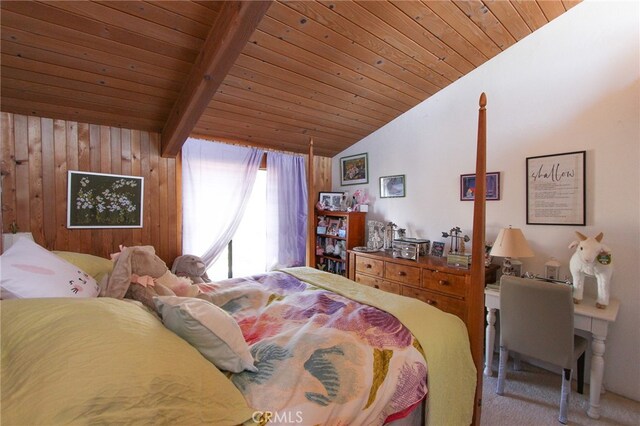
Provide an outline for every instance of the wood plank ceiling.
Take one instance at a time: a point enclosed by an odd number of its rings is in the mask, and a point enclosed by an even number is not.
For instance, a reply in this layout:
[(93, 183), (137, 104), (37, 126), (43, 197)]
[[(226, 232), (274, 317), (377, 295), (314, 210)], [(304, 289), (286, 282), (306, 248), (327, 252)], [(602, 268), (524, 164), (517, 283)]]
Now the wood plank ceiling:
[(182, 111), (180, 98), (202, 55), (203, 46), (212, 46), (207, 36), (229, 19), (224, 2), (206, 1), (44, 1), (1, 1), (1, 111), (160, 132), (165, 139), (167, 124), (173, 113), (196, 136), (296, 152), (306, 152), (309, 138), (313, 137), (317, 155), (333, 156), (489, 60), (578, 3), (574, 1), (530, 1), (474, 0), (470, 1), (273, 1), (257, 26), (245, 25), (248, 41), (225, 57), (234, 60), (218, 69), (214, 96), (197, 112)]

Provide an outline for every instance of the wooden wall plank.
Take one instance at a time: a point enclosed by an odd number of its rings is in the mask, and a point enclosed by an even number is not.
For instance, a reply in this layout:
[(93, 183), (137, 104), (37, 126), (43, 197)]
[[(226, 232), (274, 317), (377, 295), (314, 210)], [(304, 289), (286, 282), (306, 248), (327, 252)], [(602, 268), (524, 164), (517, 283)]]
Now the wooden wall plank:
[[(15, 146), (14, 150), (15, 154), (15, 177), (16, 175), (15, 183), (17, 188), (23, 187), (29, 187), (29, 148), (28, 143), (23, 143), (28, 140), (28, 120), (26, 116), (20, 115), (13, 115), (14, 119), (14, 140)], [(16, 191), (15, 196), (16, 200), (15, 211), (14, 213), (18, 227), (22, 230), (30, 229), (30, 202), (28, 193), (20, 192)], [(15, 141), (23, 141), (21, 144)]]
[[(4, 231), (15, 219), (22, 232), (32, 232), (36, 241), (49, 249), (87, 253), (107, 257), (118, 250), (118, 245), (153, 245), (161, 258), (169, 264), (181, 253), (180, 201), (175, 159), (160, 157), (159, 134), (99, 125), (5, 113), (1, 113), (0, 150), (2, 154), (3, 191), (2, 200), (2, 225)], [(144, 218), (143, 228), (123, 229), (66, 229), (67, 198), (67, 170), (134, 175), (145, 177)]]
[[(136, 130), (131, 130), (131, 175), (136, 176), (144, 176), (141, 167), (141, 132)], [(141, 228), (133, 228), (131, 235), (131, 245), (141, 245), (143, 240)], [(143, 218), (143, 227), (144, 225), (144, 216)]]
[(67, 171), (68, 169), (66, 144), (68, 139), (66, 131), (66, 122), (62, 120), (53, 120), (53, 127), (54, 163), (53, 165), (54, 175), (53, 183), (55, 187), (54, 200), (55, 210), (51, 213), (55, 212), (55, 226), (55, 237), (52, 247), (59, 246), (69, 247), (69, 234), (66, 227), (67, 197)]
[[(28, 142), (28, 170), (29, 180), (28, 178), (29, 189), (26, 195), (30, 205), (30, 225), (28, 229), (32, 232), (35, 241), (43, 245), (45, 244), (43, 221), (42, 178), (42, 149), (41, 118), (29, 117), (27, 120), (28, 128), (27, 132)], [(22, 141), (15, 141), (18, 144)]]
[[(167, 163), (165, 158), (158, 158), (158, 176), (159, 182), (158, 187), (158, 193), (156, 197), (158, 199), (159, 207), (159, 230), (167, 229), (169, 218), (168, 212), (166, 208), (161, 208), (160, 206), (164, 206), (168, 205), (168, 176)], [(169, 233), (159, 232), (157, 243), (161, 250), (169, 250)]]
[(13, 114), (0, 113), (0, 140), (1, 146), (0, 171), (2, 190), (2, 202), (1, 213), (3, 220), (10, 224), (16, 222), (16, 194), (15, 190), (16, 172), (14, 134)]
[[(78, 128), (78, 143), (79, 147), (78, 156), (78, 171), (89, 171), (96, 170), (92, 162), (91, 153), (93, 149), (91, 142), (96, 126), (85, 123), (79, 123)], [(84, 232), (84, 230), (73, 230), (73, 232), (80, 234), (80, 252), (89, 253), (95, 253), (92, 250), (92, 232)]]
[[(77, 122), (66, 121), (66, 139), (67, 161), (67, 173), (69, 170), (78, 171), (79, 169), (79, 160), (80, 154), (79, 139), (80, 127)], [(77, 252), (81, 252), (81, 244), (80, 239), (81, 233), (76, 230), (72, 230), (66, 229), (67, 217), (66, 218), (67, 211), (65, 210), (63, 219), (68, 236), (67, 235), (68, 241), (67, 251)], [(65, 198), (67, 206), (68, 204), (68, 186), (65, 189), (67, 196)], [(68, 172), (66, 178), (67, 186), (68, 184)]]
[[(0, 113), (0, 151), (2, 155), (3, 190), (2, 199), (2, 226), (5, 231), (15, 219), (21, 231), (32, 232), (36, 241), (50, 249), (88, 253), (108, 258), (111, 253), (118, 252), (118, 245), (153, 245), (160, 256), (170, 267), (174, 258), (182, 253), (182, 225), (181, 158), (163, 158), (160, 154), (160, 134), (91, 124), (6, 113)], [(144, 177), (143, 228), (121, 229), (67, 229), (66, 222), (68, 204), (67, 183), (68, 170), (122, 174)], [(331, 157), (315, 156), (315, 187), (319, 190), (331, 190)]]
[(160, 154), (158, 133), (149, 133), (149, 171), (147, 180), (149, 184), (150, 194), (150, 198), (147, 204), (149, 207), (149, 222), (145, 225), (150, 231), (150, 240), (155, 247), (160, 241), (160, 229), (161, 225), (160, 204), (160, 175), (159, 170)]
[(151, 157), (149, 134), (148, 132), (140, 132), (140, 140), (141, 148), (140, 152), (141, 160), (141, 175), (145, 177), (144, 182), (144, 197), (143, 222), (143, 226), (141, 234), (141, 241), (151, 242), (151, 202), (152, 198), (151, 195), (152, 191), (151, 187), (152, 185), (149, 179), (151, 167), (150, 162), (150, 155)]

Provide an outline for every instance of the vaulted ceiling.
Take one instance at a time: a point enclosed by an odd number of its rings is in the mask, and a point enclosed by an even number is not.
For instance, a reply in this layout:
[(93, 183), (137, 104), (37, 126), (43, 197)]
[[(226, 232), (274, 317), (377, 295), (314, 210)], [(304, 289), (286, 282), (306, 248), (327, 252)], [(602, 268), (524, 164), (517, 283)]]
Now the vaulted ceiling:
[(474, 0), (470, 1), (282, 1), (265, 2), (177, 1), (1, 1), (1, 111), (161, 132), (164, 156), (176, 155), (188, 135), (297, 152), (307, 152), (308, 140), (313, 137), (316, 155), (333, 156), (468, 73), (571, 8), (578, 1)]

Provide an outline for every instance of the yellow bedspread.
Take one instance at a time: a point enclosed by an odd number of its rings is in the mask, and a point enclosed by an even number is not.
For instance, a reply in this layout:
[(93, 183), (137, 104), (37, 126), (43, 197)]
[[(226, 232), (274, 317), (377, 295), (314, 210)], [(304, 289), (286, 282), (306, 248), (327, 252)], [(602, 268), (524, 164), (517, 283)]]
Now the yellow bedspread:
[(247, 406), (242, 395), (225, 376), (185, 341), (164, 327), (158, 319), (135, 303), (109, 298), (50, 298), (6, 300), (0, 302), (2, 327), (1, 342), (1, 375), (0, 424), (7, 425), (131, 424), (136, 425), (237, 425), (251, 418), (253, 410)]
[(306, 267), (282, 269), (299, 279), (358, 301), (384, 310), (396, 316), (414, 335), (420, 342), (425, 354), (428, 368), (428, 386), (429, 392), (426, 404), (426, 424), (433, 426), (467, 425), (471, 423), (473, 414), (473, 405), (476, 383), (476, 370), (471, 355), (466, 326), (458, 317), (443, 312), (418, 300), (380, 291), (354, 282), (341, 276)]

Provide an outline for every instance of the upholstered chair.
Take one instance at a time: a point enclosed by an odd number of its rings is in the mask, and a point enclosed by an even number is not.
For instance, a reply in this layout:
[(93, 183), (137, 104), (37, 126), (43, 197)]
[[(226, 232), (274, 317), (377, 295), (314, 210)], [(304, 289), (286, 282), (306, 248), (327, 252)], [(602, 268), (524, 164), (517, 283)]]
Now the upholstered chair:
[(500, 395), (504, 394), (506, 371), (506, 365), (510, 351), (561, 367), (562, 371), (562, 382), (559, 421), (566, 425), (573, 365), (577, 362), (578, 370), (578, 393), (583, 393), (584, 360), (587, 340), (574, 334), (574, 307), (572, 297), (572, 289), (569, 285), (503, 275), (500, 285), (500, 358), (498, 379), (496, 393)]

